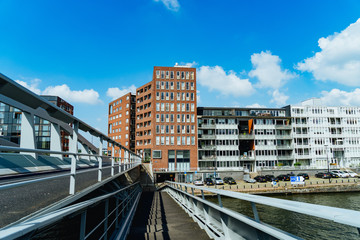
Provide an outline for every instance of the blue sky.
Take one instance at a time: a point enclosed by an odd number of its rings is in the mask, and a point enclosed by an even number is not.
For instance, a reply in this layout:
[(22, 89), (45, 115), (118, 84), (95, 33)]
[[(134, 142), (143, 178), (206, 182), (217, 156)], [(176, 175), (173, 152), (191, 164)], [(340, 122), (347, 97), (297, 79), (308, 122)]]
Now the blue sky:
[(268, 1), (168, 0), (143, 0), (121, 1), (117, 0), (91, 1), (35, 1), (0, 0), (0, 72), (39, 94), (58, 94), (75, 106), (75, 115), (103, 132), (107, 131), (107, 105), (114, 97), (140, 86), (151, 80), (153, 66), (172, 66), (176, 63), (189, 64), (198, 69), (198, 106), (252, 106), (279, 107), (290, 104), (295, 104), (312, 97), (322, 98), (326, 105), (360, 105), (360, 10), (360, 1), (350, 1)]

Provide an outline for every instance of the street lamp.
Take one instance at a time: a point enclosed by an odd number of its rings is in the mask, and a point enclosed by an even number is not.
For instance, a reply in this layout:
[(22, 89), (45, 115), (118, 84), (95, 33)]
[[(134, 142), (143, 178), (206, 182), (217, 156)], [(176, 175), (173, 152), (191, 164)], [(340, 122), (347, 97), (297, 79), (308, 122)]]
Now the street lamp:
[(328, 145), (327, 144), (323, 145), (325, 146), (326, 154), (327, 163), (328, 173), (330, 175), (329, 179), (329, 183), (331, 183), (331, 179), (330, 181), (331, 178), (329, 166), (329, 162), (328, 151)]

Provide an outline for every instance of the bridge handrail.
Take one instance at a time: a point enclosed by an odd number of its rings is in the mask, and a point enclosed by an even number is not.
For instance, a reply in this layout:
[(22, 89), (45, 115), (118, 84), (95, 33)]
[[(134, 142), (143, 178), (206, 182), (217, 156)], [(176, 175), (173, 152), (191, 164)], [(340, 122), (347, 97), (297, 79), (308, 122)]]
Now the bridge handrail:
[(252, 203), (256, 203), (295, 212), (325, 219), (342, 224), (351, 226), (360, 229), (360, 211), (339, 208), (313, 204), (309, 203), (300, 202), (268, 197), (243, 193), (229, 191), (225, 190), (202, 187), (181, 183), (166, 181), (173, 188), (181, 191), (182, 187), (191, 189), (192, 193), (194, 189), (198, 189), (203, 194), (204, 191), (209, 192), (216, 194), (219, 198), (223, 196), (234, 198), (246, 201)]
[[(35, 230), (49, 225), (65, 217), (73, 214), (80, 211), (85, 210), (90, 206), (109, 198), (115, 195), (132, 187), (136, 187), (122, 202), (128, 200), (126, 207), (129, 203), (133, 203), (137, 204), (141, 187), (139, 182), (137, 182), (118, 190), (111, 193), (107, 194), (82, 202), (42, 215), (34, 219), (22, 222), (14, 226), (6, 228), (0, 229), (0, 236), (4, 239), (14, 239), (25, 235)], [(90, 231), (84, 239), (90, 235), (94, 231)], [(81, 228), (85, 227), (81, 222)], [(137, 199), (134, 199), (135, 196)], [(137, 194), (136, 196), (133, 195)], [(113, 223), (109, 224), (112, 225)]]

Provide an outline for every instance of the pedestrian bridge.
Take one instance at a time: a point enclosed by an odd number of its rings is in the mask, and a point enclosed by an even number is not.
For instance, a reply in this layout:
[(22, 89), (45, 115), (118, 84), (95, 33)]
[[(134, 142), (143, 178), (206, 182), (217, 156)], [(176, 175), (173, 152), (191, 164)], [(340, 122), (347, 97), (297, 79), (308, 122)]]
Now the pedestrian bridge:
[[(356, 211), (272, 198), (194, 186), (190, 184), (168, 182), (159, 189), (154, 188), (151, 166), (142, 164), (141, 157), (87, 124), (24, 88), (5, 76), (0, 75), (0, 102), (16, 108), (21, 112), (21, 139), (19, 146), (2, 142), (0, 148), (0, 239), (45, 239), (49, 238), (66, 239), (218, 239), (302, 239), (261, 221), (261, 212), (257, 210), (259, 205), (307, 215), (350, 227), (358, 231), (360, 227), (360, 212)], [(50, 149), (36, 149), (34, 115), (46, 120), (51, 124), (51, 136)], [(228, 209), (223, 203), (224, 198), (231, 198), (249, 203), (252, 212), (251, 216)], [(120, 156), (108, 156), (102, 152), (104, 140), (113, 147), (117, 146), (122, 150)], [(61, 152), (60, 129), (66, 131), (70, 136), (69, 151)], [(85, 133), (90, 134), (98, 139), (98, 146), (94, 146), (81, 136)]]

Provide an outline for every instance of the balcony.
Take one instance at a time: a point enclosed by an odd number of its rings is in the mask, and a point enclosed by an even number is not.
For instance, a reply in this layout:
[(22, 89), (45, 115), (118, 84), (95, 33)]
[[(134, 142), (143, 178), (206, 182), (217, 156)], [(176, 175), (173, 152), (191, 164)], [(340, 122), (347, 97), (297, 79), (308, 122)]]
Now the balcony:
[(197, 128), (202, 129), (215, 129), (215, 124), (202, 124)]
[(275, 129), (282, 130), (291, 130), (292, 126), (291, 128), (291, 125), (275, 125)]
[(293, 145), (291, 144), (285, 144), (281, 145), (277, 145), (276, 148), (279, 150), (292, 150), (293, 149)]
[(216, 137), (216, 135), (202, 134), (201, 136), (200, 134), (198, 138), (201, 139), (215, 139)]
[(216, 146), (206, 145), (208, 146), (204, 145), (206, 146), (199, 146), (199, 149), (197, 150), (216, 150)]
[(277, 156), (278, 161), (279, 160), (293, 160), (293, 157), (295, 157), (291, 154), (287, 155), (283, 155), (279, 156), (281, 155)]
[(276, 137), (276, 139), (292, 139), (292, 137), (289, 133), (288, 135), (275, 135)]
[(255, 135), (253, 134), (239, 134), (238, 137), (238, 139), (249, 140), (254, 140), (255, 139)]

